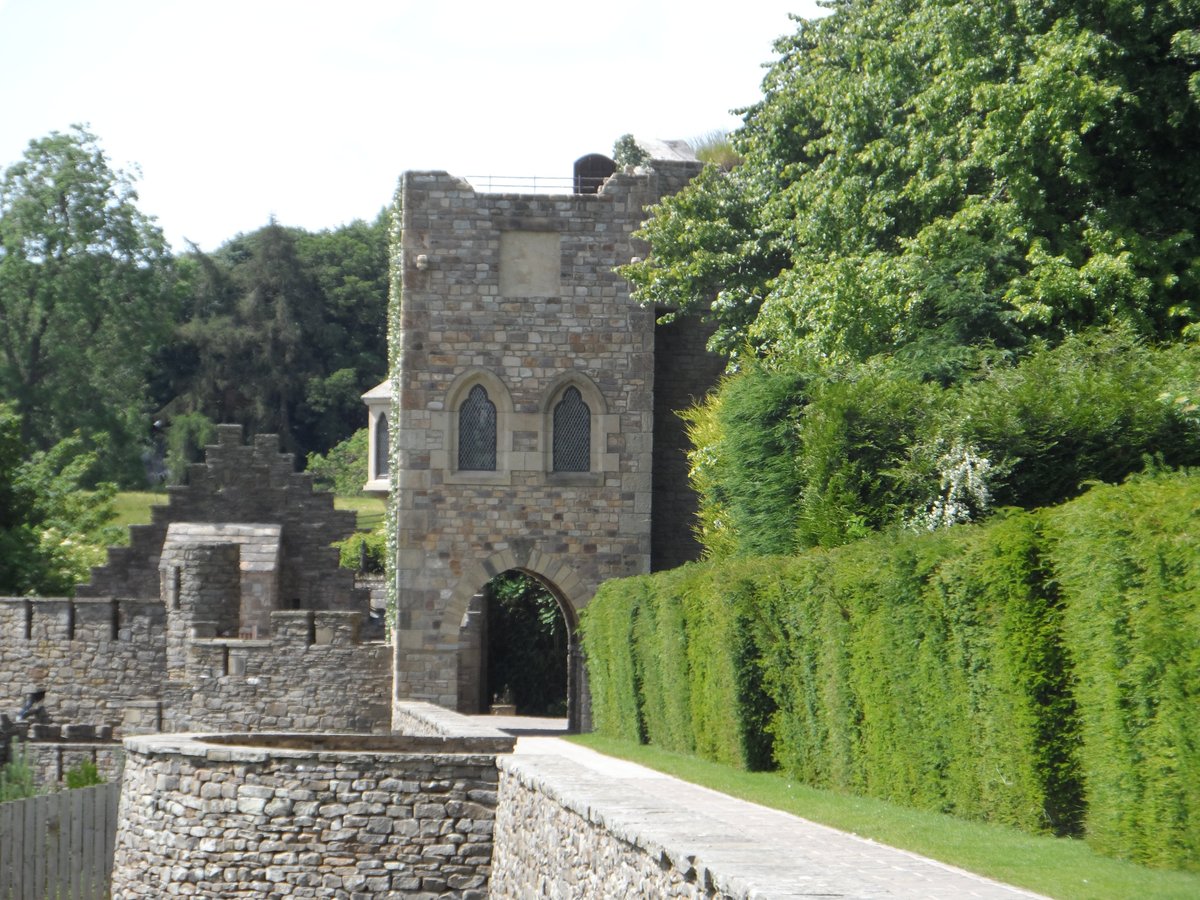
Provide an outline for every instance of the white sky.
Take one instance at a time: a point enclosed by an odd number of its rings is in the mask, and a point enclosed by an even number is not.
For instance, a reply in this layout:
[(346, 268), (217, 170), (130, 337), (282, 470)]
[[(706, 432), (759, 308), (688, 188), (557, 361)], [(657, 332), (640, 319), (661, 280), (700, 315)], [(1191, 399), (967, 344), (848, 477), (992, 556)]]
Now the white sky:
[(390, 202), (399, 173), (412, 169), (443, 169), (457, 175), (570, 176), (573, 160), (591, 151), (610, 155), (614, 139), (627, 132), (643, 138), (688, 138), (739, 124), (729, 110), (756, 102), (775, 38), (795, 31), (787, 13), (816, 14), (815, 0), (749, 0), (732, 6), (652, 0), (461, 2), (428, 0), (0, 0), (0, 168), (19, 160), (30, 140), (86, 122), (117, 168), (141, 167), (140, 208), (156, 218), (177, 252), (189, 238), (206, 250), (269, 221), (316, 230), (375, 215)]

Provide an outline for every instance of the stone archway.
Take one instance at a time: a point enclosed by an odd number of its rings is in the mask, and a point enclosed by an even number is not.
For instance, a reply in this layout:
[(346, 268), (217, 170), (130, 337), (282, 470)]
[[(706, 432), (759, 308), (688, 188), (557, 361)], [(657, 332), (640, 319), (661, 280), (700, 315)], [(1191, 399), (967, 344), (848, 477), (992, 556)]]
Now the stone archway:
[[(516, 714), (579, 719), (578, 711), (572, 709), (572, 688), (579, 680), (577, 644), (577, 617), (571, 604), (557, 587), (538, 573), (525, 569), (512, 569), (496, 575), (473, 596), (461, 621), (458, 648), (458, 711), (466, 713), (485, 713), (496, 703), (513, 703)], [(507, 687), (511, 696), (503, 696)]]

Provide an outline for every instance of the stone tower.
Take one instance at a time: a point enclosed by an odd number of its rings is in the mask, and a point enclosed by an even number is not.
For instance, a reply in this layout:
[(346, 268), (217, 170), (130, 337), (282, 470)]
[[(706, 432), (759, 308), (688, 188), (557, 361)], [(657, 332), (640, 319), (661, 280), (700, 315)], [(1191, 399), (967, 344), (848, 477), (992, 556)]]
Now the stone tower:
[[(556, 597), (571, 631), (569, 712), (576, 728), (586, 716), (586, 695), (574, 632), (577, 616), (603, 580), (640, 574), (694, 557), (681, 427), (673, 413), (704, 393), (719, 373), (719, 362), (703, 351), (705, 334), (693, 321), (656, 329), (655, 311), (634, 303), (616, 268), (645, 253), (631, 237), (650, 205), (688, 183), (700, 166), (680, 145), (659, 145), (648, 167), (614, 174), (589, 192), (558, 195), (481, 193), (444, 171), (403, 174), (396, 204), (402, 235), (393, 258), (392, 354), (389, 482), (397, 527), (395, 696), (470, 710), (471, 602), (493, 576), (511, 569), (538, 577)], [(375, 408), (371, 422), (390, 421)]]

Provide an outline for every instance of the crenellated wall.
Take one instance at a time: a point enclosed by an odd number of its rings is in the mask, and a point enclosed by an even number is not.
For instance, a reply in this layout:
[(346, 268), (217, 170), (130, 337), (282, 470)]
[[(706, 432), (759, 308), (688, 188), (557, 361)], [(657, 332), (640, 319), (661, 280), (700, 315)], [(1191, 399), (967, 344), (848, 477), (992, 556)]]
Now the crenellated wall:
[(359, 633), (363, 617), (358, 613), (327, 611), (272, 612), (271, 637), (268, 641), (197, 637), (189, 641), (185, 672), (169, 691), (164, 726), (167, 731), (206, 729), (260, 731), (339, 731), (386, 732), (391, 724), (391, 648), (383, 642), (361, 643)]
[(291, 456), (279, 454), (275, 436), (259, 436), (245, 446), (239, 426), (220, 426), (218, 444), (207, 449), (207, 462), (190, 467), (188, 486), (171, 490), (169, 505), (153, 508), (153, 523), (131, 528), (131, 546), (110, 549), (109, 565), (97, 568), (75, 598), (0, 598), (0, 710), (14, 720), (29, 693), (44, 690), (43, 708), (52, 724), (92, 730), (101, 740), (91, 750), (33, 728), (28, 749), (43, 777), (54, 778), (87, 756), (111, 770), (120, 752), (103, 738), (186, 729), (386, 731), (391, 715), (392, 656), (388, 645), (359, 634), (368, 606), (368, 593), (355, 587), (353, 573), (339, 568), (334, 542), (354, 531), (354, 513), (334, 510), (331, 494), (313, 491), (310, 477), (293, 473)]
[(46, 690), (45, 707), (54, 722), (123, 725), (127, 701), (156, 697), (166, 673), (164, 608), (160, 601), (122, 598), (8, 598), (0, 598), (0, 711), (14, 717), (30, 691)]

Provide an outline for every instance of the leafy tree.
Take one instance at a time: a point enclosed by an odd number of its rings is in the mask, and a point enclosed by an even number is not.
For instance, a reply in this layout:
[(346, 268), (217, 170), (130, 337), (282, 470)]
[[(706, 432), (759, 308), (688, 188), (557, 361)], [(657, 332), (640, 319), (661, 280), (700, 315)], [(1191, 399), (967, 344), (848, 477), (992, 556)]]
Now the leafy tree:
[(776, 44), (780, 55), (764, 81), (764, 99), (748, 111), (732, 142), (745, 162), (726, 174), (712, 169), (656, 209), (643, 234), (653, 250), (645, 262), (625, 268), (641, 300), (710, 315), (720, 324), (715, 343), (728, 353), (748, 344), (759, 351), (829, 360), (861, 360), (878, 353), (898, 353), (918, 375), (952, 381), (977, 363), (971, 347), (1023, 348), (1033, 336), (1054, 340), (1090, 324), (1126, 323), (1143, 335), (1166, 339), (1195, 330), (1200, 311), (1191, 305), (1200, 285), (1200, 121), (1196, 0), (1025, 3), (1014, 0), (967, 5), (946, 0), (843, 0), (825, 18), (800, 22), (796, 33)]
[(313, 475), (314, 483), (318, 488), (332, 491), (341, 496), (352, 496), (361, 493), (368, 473), (369, 433), (368, 428), (361, 428), (348, 438), (340, 442), (323, 455), (312, 453), (307, 458), (306, 471)]
[(841, 544), (888, 527), (935, 528), (981, 518), (994, 508), (1053, 506), (1075, 497), (1096, 481), (1118, 482), (1151, 466), (1194, 466), (1200, 463), (1200, 422), (1193, 399), (1200, 376), (1200, 345), (1186, 342), (1155, 346), (1126, 330), (1092, 330), (1051, 346), (1038, 341), (1018, 363), (982, 367), (960, 383), (944, 386), (914, 378), (896, 359), (880, 356), (863, 363), (814, 369), (789, 358), (779, 362), (749, 360), (699, 407), (690, 411), (692, 483), (700, 496), (699, 536), (710, 556), (759, 555)]
[(271, 223), (258, 231), (232, 239), (211, 255), (195, 250), (180, 261), (181, 280), (186, 286), (183, 322), (158, 359), (163, 373), (155, 388), (168, 418), (175, 422), (190, 414), (201, 414), (213, 421), (242, 423), (249, 431), (280, 433), (285, 448), (302, 456), (324, 453), (360, 427), (364, 417), (360, 394), (380, 380), (386, 367), (387, 234), (383, 214), (373, 223), (355, 222), (337, 230), (313, 234)]
[(14, 403), (22, 443), (45, 451), (77, 430), (109, 436), (100, 458), (104, 474), (134, 483), (142, 480), (139, 456), (149, 432), (146, 403), (146, 382), (149, 359), (166, 335), (174, 317), (170, 258), (160, 230), (136, 207), (137, 195), (130, 176), (112, 168), (94, 136), (78, 125), (66, 134), (56, 132), (31, 142), (21, 161), (9, 167), (0, 180), (0, 361), (0, 396)]
[(117, 539), (116, 530), (107, 524), (113, 516), (112, 500), (116, 487), (108, 482), (89, 492), (80, 488), (97, 461), (97, 453), (86, 450), (78, 436), (64, 439), (48, 451), (30, 452), (20, 436), (20, 417), (9, 407), (0, 403), (0, 594), (33, 594), (60, 595), (72, 593), (74, 586), (85, 578), (90, 566), (102, 563), (106, 546)]

